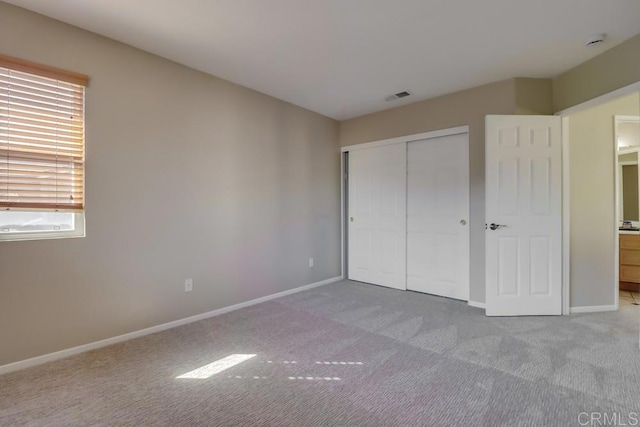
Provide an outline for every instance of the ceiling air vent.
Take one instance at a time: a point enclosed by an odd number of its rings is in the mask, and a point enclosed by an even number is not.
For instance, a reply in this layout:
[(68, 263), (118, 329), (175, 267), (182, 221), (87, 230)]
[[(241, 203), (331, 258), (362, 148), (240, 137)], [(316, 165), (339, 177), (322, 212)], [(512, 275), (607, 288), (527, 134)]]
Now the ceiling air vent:
[(401, 92), (400, 92), (390, 96), (388, 96), (384, 99), (387, 101), (392, 101), (409, 96), (410, 96), (410, 93), (407, 91), (403, 91)]
[(585, 40), (585, 46), (592, 46), (597, 45), (603, 43), (606, 37), (606, 34), (596, 34), (589, 37)]

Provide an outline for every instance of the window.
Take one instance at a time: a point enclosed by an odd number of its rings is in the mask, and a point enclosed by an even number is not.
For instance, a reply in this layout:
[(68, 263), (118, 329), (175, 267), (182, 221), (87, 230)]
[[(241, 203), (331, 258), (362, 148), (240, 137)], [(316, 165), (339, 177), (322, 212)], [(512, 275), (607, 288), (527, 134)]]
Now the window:
[(17, 240), (84, 236), (84, 93), (88, 80), (87, 76), (0, 55), (0, 240)]

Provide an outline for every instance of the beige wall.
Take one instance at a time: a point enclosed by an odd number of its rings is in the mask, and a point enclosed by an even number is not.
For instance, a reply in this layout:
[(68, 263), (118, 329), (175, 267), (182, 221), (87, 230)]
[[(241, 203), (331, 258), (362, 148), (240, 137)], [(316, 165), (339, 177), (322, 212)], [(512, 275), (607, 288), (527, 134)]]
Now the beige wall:
[(515, 78), (515, 84), (516, 110), (515, 114), (522, 115), (549, 115), (553, 114), (552, 90), (552, 79), (522, 78)]
[(554, 111), (560, 111), (570, 107), (620, 88), (640, 81), (640, 33), (632, 38), (584, 63), (560, 75), (553, 80), (553, 99)]
[(638, 153), (636, 152), (632, 152), (634, 153), (620, 154), (618, 157), (619, 162), (637, 162), (638, 160)]
[(640, 110), (640, 96), (636, 93), (569, 116), (570, 164), (570, 196), (571, 294), (570, 303), (572, 307), (607, 305), (614, 305), (614, 277), (616, 266), (614, 261), (615, 243), (614, 128), (614, 115), (638, 115)]
[[(86, 96), (87, 126), (87, 237), (78, 239), (0, 243), (0, 365), (137, 330), (293, 288), (339, 275), (340, 206), (338, 125), (336, 121), (90, 33), (0, 2), (0, 53), (89, 74), (91, 80)], [(194, 293), (183, 293), (183, 280), (189, 276), (195, 279)], [(307, 268), (309, 256), (315, 257), (315, 268)]]
[(470, 212), (470, 300), (480, 302), (485, 302), (485, 290), (484, 286), (485, 270), (484, 250), (485, 240), (484, 219), (485, 215), (484, 176), (484, 122), (486, 114), (514, 114), (516, 110), (515, 103), (515, 80), (511, 79), (423, 101), (341, 122), (340, 129), (340, 142), (342, 146), (441, 129), (465, 125), (469, 125)]

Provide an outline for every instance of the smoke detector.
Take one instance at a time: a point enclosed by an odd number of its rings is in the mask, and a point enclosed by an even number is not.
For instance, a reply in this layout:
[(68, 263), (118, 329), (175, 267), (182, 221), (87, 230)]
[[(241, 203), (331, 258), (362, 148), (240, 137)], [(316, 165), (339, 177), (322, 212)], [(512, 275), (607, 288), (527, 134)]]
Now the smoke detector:
[(592, 46), (597, 45), (603, 43), (606, 37), (606, 34), (602, 33), (603, 34), (596, 34), (588, 37), (585, 42), (585, 46)]
[(387, 102), (396, 100), (402, 98), (407, 97), (411, 95), (408, 91), (403, 91), (393, 95), (387, 96), (385, 99)]

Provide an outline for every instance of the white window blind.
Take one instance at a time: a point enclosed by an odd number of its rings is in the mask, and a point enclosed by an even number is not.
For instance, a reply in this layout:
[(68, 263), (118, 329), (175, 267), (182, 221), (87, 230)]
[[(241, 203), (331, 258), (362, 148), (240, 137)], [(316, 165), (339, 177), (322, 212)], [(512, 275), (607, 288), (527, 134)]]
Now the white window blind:
[(0, 55), (0, 209), (59, 211), (64, 210), (75, 211), (84, 210), (84, 91), (88, 78), (83, 75), (36, 64), (10, 57)]

